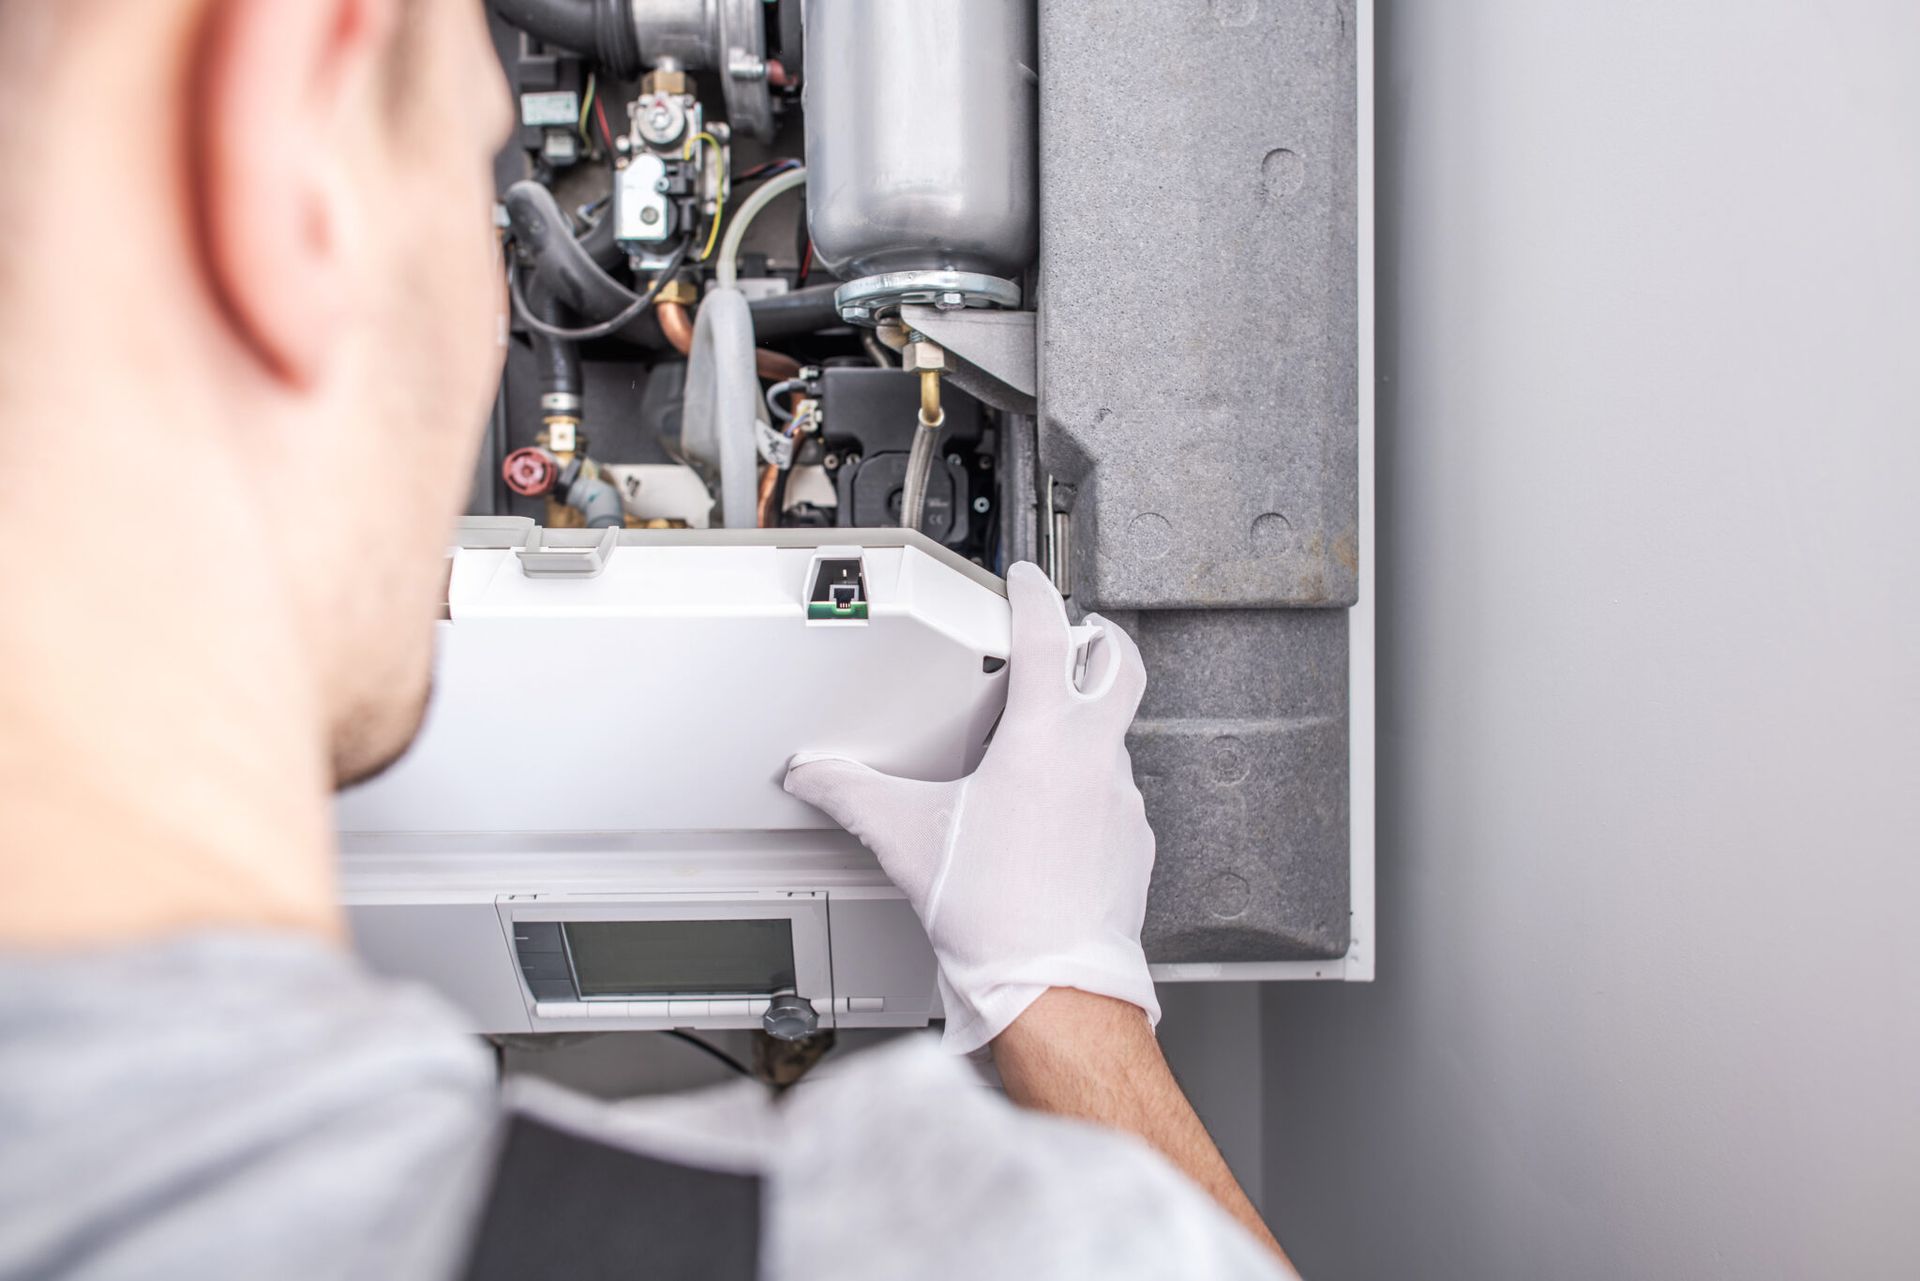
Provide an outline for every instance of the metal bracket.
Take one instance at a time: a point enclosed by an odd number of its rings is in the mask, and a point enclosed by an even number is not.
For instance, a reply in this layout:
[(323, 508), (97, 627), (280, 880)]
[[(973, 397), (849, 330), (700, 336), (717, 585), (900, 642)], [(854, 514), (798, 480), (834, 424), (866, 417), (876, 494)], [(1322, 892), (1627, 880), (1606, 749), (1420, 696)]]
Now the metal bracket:
[(1036, 313), (1029, 311), (945, 310), (924, 305), (902, 305), (900, 321), (946, 349), (958, 366), (948, 375), (956, 386), (989, 404), (1012, 413), (1034, 415), (1037, 408)]
[(591, 578), (599, 575), (605, 568), (619, 539), (619, 527), (606, 528), (594, 545), (546, 545), (543, 540), (546, 530), (536, 526), (529, 532), (525, 544), (516, 551), (524, 575), (529, 578), (544, 577)]

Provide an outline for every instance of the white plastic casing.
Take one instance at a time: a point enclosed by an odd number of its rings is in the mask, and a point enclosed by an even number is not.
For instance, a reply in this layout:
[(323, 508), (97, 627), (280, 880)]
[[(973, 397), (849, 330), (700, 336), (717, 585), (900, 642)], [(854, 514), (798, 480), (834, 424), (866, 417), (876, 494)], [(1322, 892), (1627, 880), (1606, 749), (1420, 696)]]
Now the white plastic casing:
[[(920, 548), (715, 545), (619, 545), (597, 576), (527, 577), (513, 549), (459, 549), (453, 560), (446, 623), (441, 624), (434, 697), (414, 748), (386, 774), (341, 796), (336, 821), (347, 832), (620, 832), (783, 830), (831, 827), (830, 820), (781, 789), (788, 760), (799, 751), (836, 752), (900, 775), (945, 780), (969, 773), (1003, 704), (1010, 617), (1004, 597)], [(861, 623), (808, 623), (806, 603), (814, 563), (827, 554), (863, 560), (870, 617)]]
[[(390, 771), (338, 798), (344, 904), (361, 954), (375, 970), (438, 987), (484, 1032), (758, 1027), (755, 998), (704, 993), (583, 1010), (533, 992), (513, 949), (515, 915), (697, 919), (738, 913), (792, 916), (803, 989), (826, 1026), (918, 1026), (939, 1015), (931, 950), (909, 906), (859, 843), (781, 788), (788, 760), (798, 751), (837, 751), (895, 773), (930, 779), (958, 778), (975, 766), (1004, 701), (1010, 614), (997, 579), (914, 535), (892, 532), (621, 533), (598, 570), (585, 531), (547, 543), (578, 552), (583, 572), (530, 573), (513, 536), (454, 551), (432, 701), (416, 744)], [(859, 560), (868, 618), (808, 621), (807, 601), (821, 559)]]

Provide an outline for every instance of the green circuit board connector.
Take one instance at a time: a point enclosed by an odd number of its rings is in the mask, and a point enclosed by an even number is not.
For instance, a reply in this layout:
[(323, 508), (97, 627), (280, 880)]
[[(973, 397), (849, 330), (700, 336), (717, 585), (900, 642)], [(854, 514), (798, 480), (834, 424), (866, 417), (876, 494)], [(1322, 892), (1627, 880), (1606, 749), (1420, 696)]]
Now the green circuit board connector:
[(868, 619), (868, 604), (863, 600), (855, 600), (843, 606), (829, 601), (810, 602), (808, 606), (807, 617), (810, 621), (864, 621)]
[(856, 558), (830, 558), (819, 561), (816, 566), (806, 608), (806, 619), (811, 622), (866, 622), (869, 618), (869, 605), (862, 561)]

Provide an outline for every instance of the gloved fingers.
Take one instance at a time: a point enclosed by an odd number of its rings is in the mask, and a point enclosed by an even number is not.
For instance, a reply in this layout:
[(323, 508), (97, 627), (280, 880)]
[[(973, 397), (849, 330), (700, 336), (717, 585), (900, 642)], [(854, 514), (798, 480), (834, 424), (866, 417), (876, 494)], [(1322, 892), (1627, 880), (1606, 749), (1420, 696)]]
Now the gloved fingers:
[(1064, 602), (1043, 570), (1031, 562), (1018, 562), (1009, 569), (1007, 580), (1012, 616), (1008, 698), (1011, 707), (1036, 698), (1060, 698), (1071, 688), (1074, 654)]
[(783, 787), (790, 794), (822, 811), (871, 849), (889, 878), (906, 893), (917, 909), (924, 907), (946, 850), (963, 782), (933, 782), (899, 778), (844, 757), (819, 753), (801, 753), (791, 760)]
[(902, 780), (845, 757), (824, 753), (800, 753), (790, 760), (783, 790), (827, 814), (839, 825), (860, 836), (862, 827), (870, 828), (896, 806), (895, 794), (909, 780)]
[(1113, 708), (1123, 725), (1131, 722), (1145, 689), (1146, 677), (1143, 660), (1137, 645), (1121, 626), (1098, 614), (1088, 614), (1085, 622), (1099, 626), (1101, 634), (1090, 655), (1087, 668), (1078, 686), (1083, 696), (1099, 700)]

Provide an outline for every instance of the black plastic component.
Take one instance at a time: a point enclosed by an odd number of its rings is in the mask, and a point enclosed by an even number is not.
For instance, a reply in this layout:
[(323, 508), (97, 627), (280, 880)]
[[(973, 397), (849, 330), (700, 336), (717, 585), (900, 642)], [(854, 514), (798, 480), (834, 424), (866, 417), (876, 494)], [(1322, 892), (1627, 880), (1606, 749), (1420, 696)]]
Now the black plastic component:
[[(821, 372), (820, 393), (826, 446), (839, 465), (833, 469), (839, 503), (835, 522), (842, 527), (883, 527), (899, 525), (906, 469), (919, 409), (919, 382), (899, 371), (867, 367), (828, 367)], [(981, 404), (950, 384), (943, 388), (945, 423), (929, 485), (921, 533), (984, 562), (993, 506), (992, 459), (985, 442), (986, 431)], [(985, 510), (975, 510), (983, 497)]]
[(802, 85), (804, 74), (804, 30), (801, 0), (778, 0), (774, 24), (777, 56), (786, 70), (789, 84), (796, 90)]

